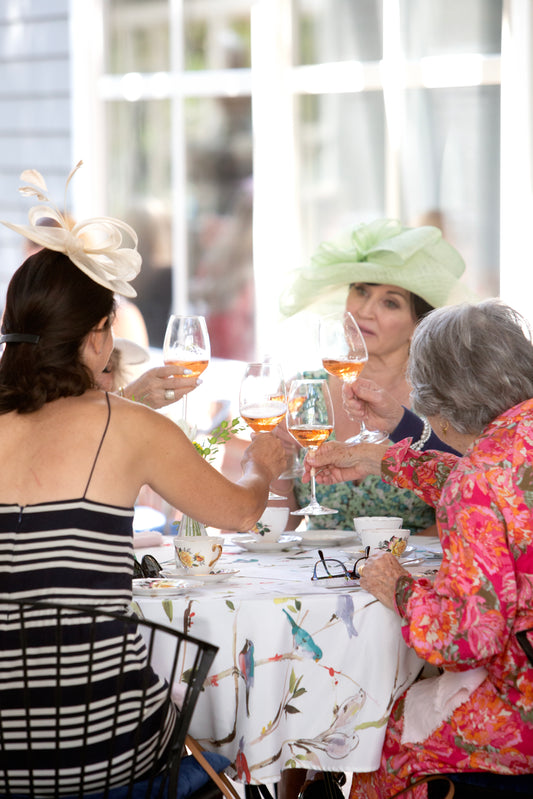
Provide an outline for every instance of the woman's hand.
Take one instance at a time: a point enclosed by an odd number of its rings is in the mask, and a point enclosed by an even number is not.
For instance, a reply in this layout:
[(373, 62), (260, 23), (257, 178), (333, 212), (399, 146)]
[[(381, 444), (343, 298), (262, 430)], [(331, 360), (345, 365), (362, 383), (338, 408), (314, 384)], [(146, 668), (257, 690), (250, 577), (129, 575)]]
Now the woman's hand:
[(403, 413), (403, 408), (400, 402), (373, 381), (361, 377), (352, 383), (344, 383), (342, 388), (343, 404), (350, 418), (364, 422), (369, 428), (383, 430), (389, 433), (393, 431), (402, 419)]
[(267, 471), (269, 484), (279, 476), (287, 466), (287, 458), (285, 450), (280, 440), (271, 433), (262, 433), (260, 434), (253, 434), (251, 442), (244, 452), (241, 462), (244, 472), (247, 464), (252, 463), (260, 468)]
[(359, 571), (361, 575), (360, 580), (361, 587), (373, 595), (384, 605), (392, 610), (396, 611), (395, 596), (396, 584), (399, 577), (410, 574), (400, 564), (397, 557), (389, 553), (385, 552), (371, 555), (367, 560), (358, 564)]
[(176, 378), (176, 372), (180, 373), (180, 369), (174, 365), (153, 368), (146, 371), (141, 376), (124, 387), (122, 395), (129, 399), (155, 409), (167, 406), (179, 400), (185, 395), (197, 387), (200, 381), (197, 377), (184, 375)]
[(273, 429), (272, 434), (280, 440), (285, 450), (287, 456), (288, 464), (293, 463), (296, 456), (301, 449), (301, 447), (289, 432), (286, 425), (286, 421), (283, 420)]
[(308, 451), (304, 463), (304, 474), (302, 478), (302, 482), (310, 482), (310, 470), (313, 466), (316, 470), (315, 478), (318, 483), (329, 484), (363, 479), (371, 474), (381, 475), (381, 462), (389, 447), (389, 443), (374, 444), (364, 443), (358, 445), (332, 441), (323, 443), (316, 452)]

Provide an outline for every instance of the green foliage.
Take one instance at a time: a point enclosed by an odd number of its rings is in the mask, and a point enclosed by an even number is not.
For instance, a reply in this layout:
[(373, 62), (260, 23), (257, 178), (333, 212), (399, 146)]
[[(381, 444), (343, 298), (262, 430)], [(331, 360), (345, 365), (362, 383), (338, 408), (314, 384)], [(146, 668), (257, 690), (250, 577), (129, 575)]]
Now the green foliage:
[(201, 456), (205, 458), (209, 463), (214, 460), (219, 449), (219, 445), (227, 443), (234, 435), (245, 428), (240, 422), (238, 417), (230, 421), (225, 420), (213, 430), (207, 441), (207, 446), (203, 446), (196, 441), (192, 442)]

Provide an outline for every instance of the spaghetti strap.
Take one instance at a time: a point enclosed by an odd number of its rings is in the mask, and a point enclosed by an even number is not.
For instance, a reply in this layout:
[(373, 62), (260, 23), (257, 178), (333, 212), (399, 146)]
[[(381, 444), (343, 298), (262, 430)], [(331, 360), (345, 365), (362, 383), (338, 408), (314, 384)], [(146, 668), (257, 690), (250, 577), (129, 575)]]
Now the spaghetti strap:
[(85, 499), (94, 471), (106, 434), (109, 426), (111, 409), (110, 404), (109, 396), (108, 392), (105, 392), (106, 399), (108, 410), (107, 419), (103, 433), (95, 456), (89, 476), (83, 496), (83, 499)]

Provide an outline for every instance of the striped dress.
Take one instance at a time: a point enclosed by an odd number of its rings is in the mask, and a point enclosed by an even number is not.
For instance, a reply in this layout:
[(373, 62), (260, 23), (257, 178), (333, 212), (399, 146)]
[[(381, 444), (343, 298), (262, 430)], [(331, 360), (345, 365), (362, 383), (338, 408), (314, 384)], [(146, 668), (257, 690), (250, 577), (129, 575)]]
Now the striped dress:
[[(20, 656), (18, 637), (14, 633), (15, 616), (3, 600), (10, 598), (38, 600), (89, 606), (120, 613), (130, 613), (133, 560), (132, 508), (115, 507), (88, 500), (86, 495), (110, 419), (110, 409), (108, 400), (108, 418), (83, 496), (79, 499), (27, 505), (0, 505), (0, 712), (9, 722), (8, 731), (0, 749), (0, 794), (4, 787), (2, 769), (6, 768), (17, 781), (17, 794), (29, 793), (27, 765), (29, 731), (24, 720), (24, 699), (20, 681)], [(82, 739), (85, 709), (81, 711), (81, 700), (87, 680), (88, 625), (74, 617), (61, 650), (68, 655), (68, 688), (63, 691), (60, 704), (61, 740), (58, 745), (52, 734), (58, 712), (49, 674), (46, 648), (53, 644), (55, 623), (51, 610), (30, 611), (28, 635), (35, 669), (30, 690), (31, 705), (36, 708), (32, 736), (38, 736), (41, 748), (32, 754), (32, 767), (39, 769), (39, 787), (44, 796), (49, 793), (53, 775), (54, 752), (61, 747), (60, 765), (62, 794), (77, 794), (80, 783), (80, 762), (83, 756), (88, 763), (86, 793), (102, 790), (102, 763), (106, 760), (107, 742), (112, 737), (119, 741), (119, 755), (114, 761), (112, 785), (127, 783), (131, 771), (133, 736), (140, 726), (131, 724), (128, 713), (134, 717), (148, 669), (149, 689), (141, 728), (142, 754), (138, 762), (137, 777), (142, 777), (158, 758), (168, 742), (175, 719), (174, 708), (165, 713), (162, 707), (164, 692), (163, 683), (146, 664), (146, 650), (141, 635), (132, 628), (128, 647), (128, 673), (117, 717), (112, 710), (117, 663), (114, 656), (122, 637), (122, 627), (111, 620), (99, 623), (97, 637), (100, 656), (98, 683), (88, 713), (89, 737)], [(163, 724), (165, 733), (157, 751), (159, 732)]]

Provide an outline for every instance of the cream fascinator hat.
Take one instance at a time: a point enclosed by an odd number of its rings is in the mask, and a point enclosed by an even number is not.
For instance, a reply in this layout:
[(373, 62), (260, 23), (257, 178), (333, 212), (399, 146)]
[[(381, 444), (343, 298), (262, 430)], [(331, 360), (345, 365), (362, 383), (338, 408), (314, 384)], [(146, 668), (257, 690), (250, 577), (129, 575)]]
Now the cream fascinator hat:
[(413, 228), (403, 227), (397, 220), (381, 219), (370, 223), (360, 225), (337, 241), (322, 243), (307, 266), (292, 273), (280, 299), (280, 310), (283, 315), (290, 316), (306, 308), (322, 312), (345, 306), (348, 285), (355, 282), (387, 284), (401, 287), (419, 296), (434, 308), (474, 299), (473, 295), (459, 280), (465, 269), (465, 264), (459, 252), (442, 238), (442, 232), (432, 225)]
[[(96, 217), (74, 224), (66, 213), (62, 214), (47, 196), (48, 189), (42, 176), (37, 170), (26, 170), (20, 176), (28, 185), (19, 188), (20, 193), (26, 196), (35, 196), (42, 204), (32, 207), (28, 213), (30, 225), (18, 225), (1, 220), (3, 224), (42, 247), (65, 254), (76, 266), (95, 282), (124, 297), (136, 297), (136, 292), (129, 284), (139, 273), (142, 260), (137, 248), (137, 236), (132, 227), (120, 220), (109, 217)], [(84, 162), (80, 161), (68, 176), (65, 189), (65, 197), (70, 180)], [(37, 224), (40, 219), (50, 219), (56, 226), (50, 227)], [(122, 246), (124, 232), (131, 240), (134, 246)]]

